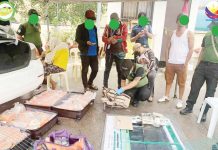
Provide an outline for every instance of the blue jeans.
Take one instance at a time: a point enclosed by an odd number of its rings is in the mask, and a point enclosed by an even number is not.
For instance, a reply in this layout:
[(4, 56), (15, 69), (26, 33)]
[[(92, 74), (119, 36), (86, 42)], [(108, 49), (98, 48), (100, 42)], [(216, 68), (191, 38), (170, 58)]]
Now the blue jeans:
[[(216, 63), (205, 62), (201, 61), (199, 65), (196, 68), (193, 76), (191, 85), (191, 89), (187, 102), (187, 107), (192, 109), (197, 100), (200, 90), (204, 83), (205, 81), (206, 83), (206, 93), (205, 98), (210, 97), (214, 97), (215, 92), (216, 90), (218, 78), (218, 64)], [(207, 113), (210, 107), (208, 104), (205, 109), (204, 113)]]

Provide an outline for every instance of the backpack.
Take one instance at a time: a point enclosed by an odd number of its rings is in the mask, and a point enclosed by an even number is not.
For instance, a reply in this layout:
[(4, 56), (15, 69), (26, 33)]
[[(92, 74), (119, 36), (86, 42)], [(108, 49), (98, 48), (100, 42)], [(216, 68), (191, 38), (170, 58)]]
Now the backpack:
[(128, 108), (130, 103), (131, 97), (125, 94), (119, 95), (117, 95), (115, 90), (107, 88), (103, 88), (103, 98), (101, 99), (104, 104), (106, 104), (106, 106), (121, 108)]

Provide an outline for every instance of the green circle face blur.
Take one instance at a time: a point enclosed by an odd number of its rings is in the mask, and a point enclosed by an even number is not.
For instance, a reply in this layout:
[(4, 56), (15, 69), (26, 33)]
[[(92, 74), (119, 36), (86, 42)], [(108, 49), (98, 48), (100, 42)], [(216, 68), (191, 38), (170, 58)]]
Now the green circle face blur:
[(144, 27), (149, 24), (149, 19), (145, 16), (141, 16), (138, 21), (139, 25), (142, 27)]
[(88, 30), (92, 30), (94, 27), (94, 21), (90, 19), (87, 19), (85, 22), (85, 28)]
[(186, 26), (189, 22), (189, 17), (185, 15), (181, 15), (179, 19), (179, 23), (184, 26)]
[(38, 15), (34, 14), (33, 14), (29, 16), (29, 23), (33, 25), (34, 25), (38, 24), (39, 20), (39, 19)]
[(118, 29), (120, 24), (118, 20), (114, 19), (111, 19), (110, 23), (109, 24), (110, 28), (114, 30), (117, 30)]
[(218, 26), (213, 26), (212, 29), (212, 33), (214, 36), (218, 36)]

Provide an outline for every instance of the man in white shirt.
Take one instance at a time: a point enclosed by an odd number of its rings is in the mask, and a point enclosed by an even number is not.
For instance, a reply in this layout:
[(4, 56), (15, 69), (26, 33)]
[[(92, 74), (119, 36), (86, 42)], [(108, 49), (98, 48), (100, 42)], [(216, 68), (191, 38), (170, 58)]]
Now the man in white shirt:
[(169, 42), (168, 43), (166, 51), (166, 72), (165, 70), (166, 87), (165, 96), (158, 100), (158, 102), (163, 102), (168, 101), (170, 100), (169, 96), (171, 87), (176, 73), (179, 87), (179, 98), (176, 107), (179, 109), (183, 107), (183, 102), (182, 100), (184, 92), (187, 74), (187, 68), (189, 61), (191, 58), (193, 51), (194, 40), (194, 36), (192, 32), (188, 31), (189, 30), (185, 26), (181, 24), (179, 20), (180, 18), (183, 14), (179, 14), (177, 18), (177, 28), (173, 33)]

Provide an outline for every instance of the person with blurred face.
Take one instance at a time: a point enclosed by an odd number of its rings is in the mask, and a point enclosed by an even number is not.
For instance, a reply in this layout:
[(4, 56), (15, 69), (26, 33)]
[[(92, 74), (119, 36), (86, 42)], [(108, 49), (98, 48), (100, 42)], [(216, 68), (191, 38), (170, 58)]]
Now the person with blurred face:
[[(216, 90), (218, 79), (218, 36), (213, 35), (211, 32), (209, 32), (205, 34), (201, 47), (201, 53), (199, 57), (199, 62), (195, 70), (193, 77), (192, 76), (191, 89), (188, 98), (186, 107), (182, 110), (180, 112), (181, 115), (186, 115), (190, 113), (191, 113), (199, 95), (200, 90), (206, 81), (206, 91), (205, 98), (210, 97), (214, 97)], [(205, 123), (206, 119), (207, 113), (210, 107), (211, 106), (207, 105), (203, 113), (203, 114), (201, 121)], [(218, 22), (212, 22), (209, 27), (218, 26)]]
[[(81, 53), (82, 71), (82, 78), (84, 89), (84, 91), (93, 90), (98, 90), (98, 87), (93, 84), (93, 82), (97, 75), (98, 71), (98, 53), (99, 49), (98, 40), (97, 29), (95, 25), (92, 29), (87, 28), (85, 23), (79, 24), (76, 30), (76, 42), (78, 43), (78, 47)], [(96, 20), (95, 13), (95, 12), (91, 10), (87, 10), (85, 13), (85, 18), (90, 20), (92, 21)], [(89, 66), (90, 66), (92, 70), (88, 81), (87, 77)]]
[[(143, 66), (143, 65), (137, 63), (133, 63), (132, 60), (128, 59), (125, 59), (122, 64), (121, 66), (122, 74), (121, 88), (120, 88), (115, 92), (119, 95), (123, 93), (124, 93), (130, 96), (132, 101), (132, 103), (131, 101), (132, 106), (137, 107), (140, 100), (141, 101), (147, 101), (150, 95), (150, 89), (148, 85), (147, 72)], [(138, 60), (141, 61), (145, 61), (143, 60)]]
[(106, 53), (106, 62), (104, 76), (104, 87), (108, 88), (108, 82), (109, 76), (112, 66), (112, 65), (115, 60), (118, 76), (118, 87), (121, 87), (121, 64), (124, 58), (125, 58), (125, 54), (127, 51), (127, 41), (126, 43), (128, 32), (127, 25), (121, 22), (119, 17), (117, 13), (112, 13), (110, 17), (110, 19), (118, 23), (119, 25), (117, 29), (113, 29), (111, 26), (107, 25), (106, 25), (102, 38), (102, 40), (105, 44), (104, 48)]
[(155, 59), (154, 53), (150, 48), (146, 48), (139, 43), (136, 43), (133, 47), (133, 49), (135, 57), (136, 63), (142, 64), (147, 71), (147, 76), (149, 84), (149, 87), (151, 91), (151, 94), (148, 100), (150, 102), (152, 102), (154, 97), (154, 85), (156, 74), (157, 67)]
[(181, 108), (183, 107), (183, 100), (182, 100), (185, 88), (186, 81), (187, 75), (187, 68), (193, 52), (194, 38), (193, 33), (187, 29), (187, 27), (181, 24), (179, 20), (180, 20), (180, 17), (184, 14), (179, 14), (176, 21), (177, 23), (177, 28), (173, 33), (169, 42), (168, 43), (166, 51), (166, 69), (165, 74), (166, 84), (166, 88), (165, 95), (157, 101), (160, 102), (165, 102), (170, 100), (169, 96), (171, 87), (176, 73), (179, 87), (179, 98), (177, 102), (176, 108), (180, 109)]
[[(20, 25), (17, 31), (18, 39), (22, 40), (26, 42), (33, 43), (36, 47), (37, 48), (40, 55), (43, 51), (42, 47), (42, 43), (40, 35), (41, 33), (41, 27), (39, 23), (34, 24), (30, 24), (32, 23), (28, 21), (28, 22), (25, 23)], [(38, 12), (34, 9), (30, 9), (28, 13), (29, 18), (31, 15), (35, 15), (40, 16)]]
[[(131, 35), (131, 42), (139, 43), (143, 46), (148, 48), (149, 47), (148, 42), (149, 37), (151, 40), (152, 38), (152, 30), (151, 25), (147, 25), (144, 27), (143, 27), (139, 25), (135, 25), (132, 30)], [(138, 15), (138, 19), (140, 19), (140, 17), (145, 16), (145, 17), (147, 16), (145, 12), (140, 12)]]

